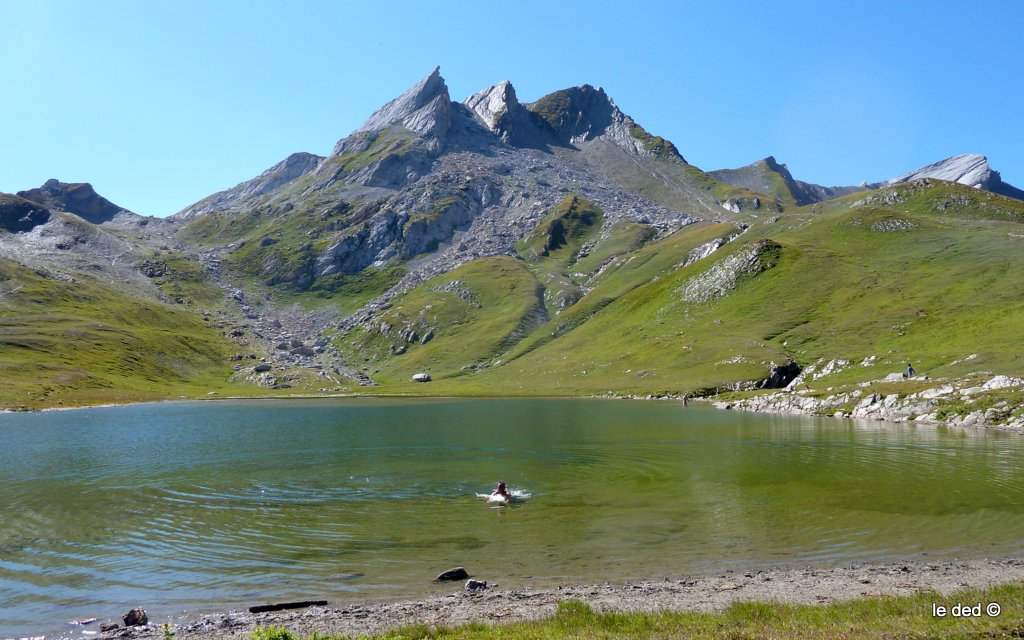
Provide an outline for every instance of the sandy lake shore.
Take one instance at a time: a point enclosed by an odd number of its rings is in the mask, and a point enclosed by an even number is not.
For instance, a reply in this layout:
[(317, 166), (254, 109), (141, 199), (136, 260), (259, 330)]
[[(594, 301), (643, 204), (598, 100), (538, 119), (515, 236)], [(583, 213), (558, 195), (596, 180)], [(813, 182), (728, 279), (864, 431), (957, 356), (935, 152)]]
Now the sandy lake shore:
[[(303, 638), (313, 633), (356, 636), (416, 623), (441, 626), (453, 626), (472, 622), (499, 623), (539, 619), (552, 615), (560, 602), (572, 599), (586, 602), (597, 612), (718, 611), (737, 601), (772, 601), (799, 604), (822, 604), (840, 600), (933, 591), (938, 604), (948, 604), (944, 598), (957, 590), (1024, 581), (1024, 558), (1007, 558), (961, 561), (920, 561), (857, 565), (835, 568), (771, 569), (614, 584), (571, 585), (539, 589), (506, 589), (498, 587), (472, 593), (465, 592), (461, 583), (452, 583), (449, 594), (392, 602), (335, 602), (322, 607), (258, 614), (235, 611), (171, 620), (176, 640), (245, 638), (258, 626), (281, 626)], [(152, 620), (148, 626), (103, 633), (101, 638), (162, 638), (161, 620)]]

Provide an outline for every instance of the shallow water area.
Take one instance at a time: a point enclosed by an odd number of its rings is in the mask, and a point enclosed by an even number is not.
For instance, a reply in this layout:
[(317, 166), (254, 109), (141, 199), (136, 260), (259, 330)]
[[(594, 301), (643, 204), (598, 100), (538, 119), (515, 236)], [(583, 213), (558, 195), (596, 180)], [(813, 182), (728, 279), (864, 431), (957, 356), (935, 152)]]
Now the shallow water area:
[[(413, 596), (459, 588), (430, 583), (435, 574), (454, 566), (465, 566), (474, 577), (507, 586), (647, 578), (784, 565), (835, 565), (867, 560), (1012, 554), (1024, 551), (1024, 440), (1013, 433), (729, 412), (671, 402), (547, 399), (349, 399), (175, 403), (0, 416), (0, 637), (95, 631), (97, 626), (71, 628), (64, 621), (79, 618), (113, 619), (140, 604), (157, 624), (172, 615), (294, 599), (352, 599)], [(483, 499), (500, 479), (529, 498), (499, 508)]]

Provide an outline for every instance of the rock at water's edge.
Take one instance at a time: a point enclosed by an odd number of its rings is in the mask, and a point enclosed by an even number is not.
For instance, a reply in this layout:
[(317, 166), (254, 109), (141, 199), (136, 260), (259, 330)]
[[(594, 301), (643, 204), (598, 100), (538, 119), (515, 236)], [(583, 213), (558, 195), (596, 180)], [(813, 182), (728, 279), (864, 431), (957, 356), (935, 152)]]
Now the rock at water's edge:
[(123, 620), (126, 627), (145, 625), (148, 623), (148, 617), (144, 609), (138, 607), (131, 610), (123, 616)]
[(470, 576), (464, 567), (456, 567), (443, 572), (436, 577), (434, 581), (437, 582), (443, 582), (464, 580), (470, 578)]

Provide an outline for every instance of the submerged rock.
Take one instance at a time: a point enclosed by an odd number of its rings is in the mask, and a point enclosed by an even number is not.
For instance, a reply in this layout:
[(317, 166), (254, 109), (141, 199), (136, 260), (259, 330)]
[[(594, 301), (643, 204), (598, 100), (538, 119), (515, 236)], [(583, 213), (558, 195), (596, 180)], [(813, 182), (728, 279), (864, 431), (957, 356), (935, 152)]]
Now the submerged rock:
[(470, 576), (464, 567), (456, 567), (440, 573), (433, 581), (438, 582), (459, 581), (470, 578)]

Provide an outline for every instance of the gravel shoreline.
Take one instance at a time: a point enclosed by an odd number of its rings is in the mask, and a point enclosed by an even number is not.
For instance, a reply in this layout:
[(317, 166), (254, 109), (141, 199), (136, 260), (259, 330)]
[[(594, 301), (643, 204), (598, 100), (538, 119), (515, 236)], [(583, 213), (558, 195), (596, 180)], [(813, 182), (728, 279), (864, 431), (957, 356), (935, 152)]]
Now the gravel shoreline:
[[(995, 559), (956, 561), (878, 563), (832, 568), (775, 569), (615, 584), (570, 585), (541, 589), (511, 589), (493, 588), (467, 594), (460, 583), (452, 583), (450, 594), (392, 602), (344, 602), (306, 609), (268, 613), (229, 612), (171, 621), (175, 639), (203, 640), (245, 638), (258, 626), (281, 626), (303, 638), (313, 633), (354, 636), (384, 632), (406, 624), (453, 626), (472, 622), (501, 623), (534, 620), (551, 616), (561, 601), (572, 599), (583, 601), (599, 612), (720, 611), (736, 601), (774, 601), (798, 604), (824, 604), (835, 601), (886, 595), (908, 595), (921, 591), (935, 591), (937, 603), (945, 604), (944, 596), (961, 589), (986, 587), (1013, 582), (1024, 582), (1024, 558), (1006, 557)], [(100, 638), (163, 638), (160, 619), (144, 627), (123, 628), (102, 634)]]

